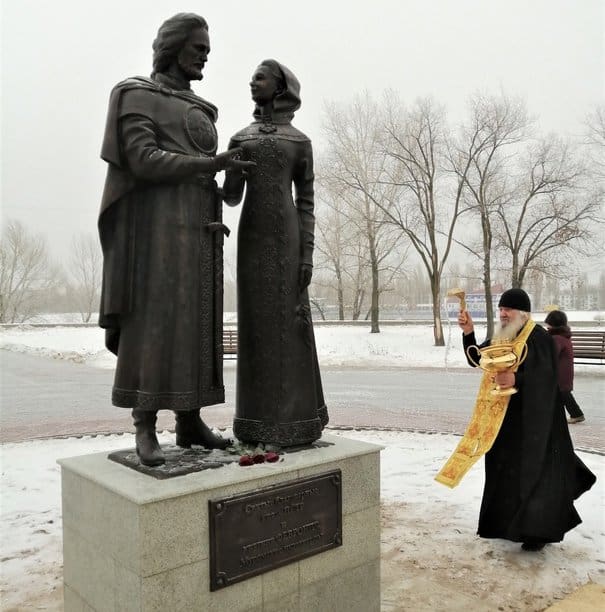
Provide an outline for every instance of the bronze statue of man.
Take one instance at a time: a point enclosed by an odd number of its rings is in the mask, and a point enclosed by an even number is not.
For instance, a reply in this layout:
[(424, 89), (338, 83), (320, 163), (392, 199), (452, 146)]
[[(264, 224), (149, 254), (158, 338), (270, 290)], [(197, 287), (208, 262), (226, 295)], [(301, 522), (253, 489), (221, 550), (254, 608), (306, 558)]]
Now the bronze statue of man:
[(222, 371), (222, 249), (225, 227), (221, 221), (221, 202), (214, 177), (222, 169), (244, 169), (252, 164), (239, 160), (239, 151), (233, 150), (217, 155), (216, 107), (192, 92), (189, 81), (200, 80), (210, 49), (207, 21), (196, 14), (180, 13), (162, 23), (153, 45), (153, 71), (150, 78), (136, 77), (123, 80), (112, 90), (101, 157), (109, 164), (98, 224), (104, 257), (103, 281), (99, 325), (106, 330), (106, 347), (118, 356), (111, 402), (116, 406), (131, 408), (136, 432), (136, 447), (141, 463), (152, 467), (165, 461), (155, 430), (157, 410), (166, 409), (176, 412), (176, 443), (185, 449), (194, 444), (209, 448), (224, 447), (227, 441), (213, 434), (200, 417), (200, 407), (224, 402)]

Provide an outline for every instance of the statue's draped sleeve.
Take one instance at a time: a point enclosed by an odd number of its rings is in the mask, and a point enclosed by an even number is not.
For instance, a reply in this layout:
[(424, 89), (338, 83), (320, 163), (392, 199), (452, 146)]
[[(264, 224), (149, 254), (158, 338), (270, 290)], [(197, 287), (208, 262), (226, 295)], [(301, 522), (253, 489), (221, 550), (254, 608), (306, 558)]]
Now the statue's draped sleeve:
[(314, 217), (314, 178), (312, 146), (310, 141), (306, 141), (302, 143), (302, 154), (299, 159), (295, 169), (294, 179), (295, 193), (295, 202), (298, 213), (301, 235), (301, 262), (312, 266), (313, 260), (315, 215)]
[[(167, 93), (155, 82), (145, 77), (132, 77), (118, 84), (111, 92), (101, 154), (101, 158), (109, 164), (102, 198), (100, 214), (100, 225), (103, 214), (110, 206), (136, 187), (137, 178), (128, 162), (130, 154), (125, 146), (124, 133), (124, 120), (128, 118), (128, 123), (138, 121), (127, 117), (136, 116), (140, 120), (145, 119), (146, 127), (154, 132), (150, 119), (154, 108), (159, 106), (159, 97)], [(154, 164), (163, 168), (162, 174), (166, 177), (168, 168), (167, 163), (178, 165), (179, 177), (191, 175), (196, 171), (191, 167), (200, 163), (195, 156), (186, 156), (176, 152), (169, 153), (165, 150), (162, 156), (156, 142), (155, 147), (158, 151), (157, 155), (142, 161), (151, 163), (142, 171), (148, 173)], [(170, 95), (192, 102), (204, 109), (214, 123), (217, 118), (216, 106), (191, 93), (170, 91)], [(148, 180), (159, 182), (160, 178), (151, 176)], [(149, 154), (152, 151), (148, 148), (145, 152)]]
[(136, 178), (152, 182), (178, 182), (200, 171), (200, 158), (195, 156), (167, 151), (158, 146), (155, 124), (145, 111), (151, 107), (150, 98), (161, 94), (141, 89), (134, 89), (124, 93), (122, 104), (122, 110), (119, 123), (120, 141), (125, 144), (123, 148), (123, 155), (129, 169)]

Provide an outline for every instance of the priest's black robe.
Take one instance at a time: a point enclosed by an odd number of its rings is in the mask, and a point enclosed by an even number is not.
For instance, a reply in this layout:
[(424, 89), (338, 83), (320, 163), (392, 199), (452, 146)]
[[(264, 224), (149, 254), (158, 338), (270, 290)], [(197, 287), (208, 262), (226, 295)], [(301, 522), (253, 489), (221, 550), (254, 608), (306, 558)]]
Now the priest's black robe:
[[(572, 502), (595, 483), (596, 478), (574, 452), (562, 403), (558, 391), (556, 353), (553, 340), (543, 328), (536, 326), (530, 334), (527, 343), (527, 357), (516, 372), (515, 385), (519, 391), (511, 397), (503, 423), (494, 444), (485, 457), (485, 483), (479, 519), (478, 534), (486, 538), (502, 538), (517, 542), (557, 542), (563, 540), (564, 534), (579, 524), (581, 520)], [(475, 334), (463, 336), (464, 350), (476, 344)], [(471, 357), (478, 362), (479, 354), (471, 348)], [(489, 346), (489, 340), (479, 346)]]

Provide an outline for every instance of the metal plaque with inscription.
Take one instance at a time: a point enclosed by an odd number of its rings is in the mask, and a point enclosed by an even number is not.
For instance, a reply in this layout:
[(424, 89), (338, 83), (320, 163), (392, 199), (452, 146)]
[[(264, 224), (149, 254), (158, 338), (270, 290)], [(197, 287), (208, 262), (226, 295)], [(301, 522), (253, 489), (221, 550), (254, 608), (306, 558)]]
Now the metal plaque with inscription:
[(273, 569), (342, 545), (342, 513), (341, 470), (336, 470), (306, 478), (303, 478), (242, 494), (209, 501), (210, 553), (210, 590), (214, 591)]

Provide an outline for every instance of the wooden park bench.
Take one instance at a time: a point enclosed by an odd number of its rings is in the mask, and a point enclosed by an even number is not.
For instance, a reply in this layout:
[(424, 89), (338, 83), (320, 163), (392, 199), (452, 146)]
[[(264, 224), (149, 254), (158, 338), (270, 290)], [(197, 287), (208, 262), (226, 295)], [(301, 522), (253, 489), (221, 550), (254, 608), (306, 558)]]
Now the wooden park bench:
[(605, 365), (605, 331), (593, 331), (573, 330), (571, 338), (574, 354), (574, 362), (580, 364), (588, 364)]
[(238, 340), (237, 333), (237, 329), (232, 327), (233, 328), (223, 328), (223, 355), (224, 359), (235, 359), (237, 356)]

